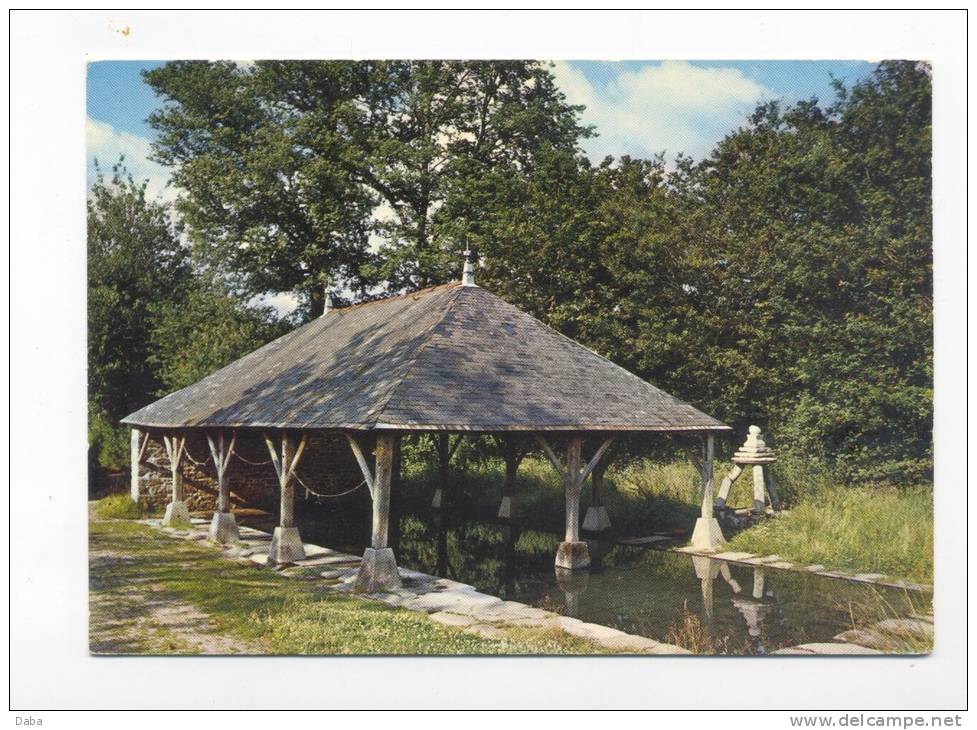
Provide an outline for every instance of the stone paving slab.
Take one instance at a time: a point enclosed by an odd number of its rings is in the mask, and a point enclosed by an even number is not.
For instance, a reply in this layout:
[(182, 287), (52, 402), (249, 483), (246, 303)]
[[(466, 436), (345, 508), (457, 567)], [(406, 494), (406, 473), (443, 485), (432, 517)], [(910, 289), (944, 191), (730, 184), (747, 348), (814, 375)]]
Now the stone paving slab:
[(770, 653), (774, 655), (818, 655), (828, 656), (877, 655), (884, 655), (883, 651), (854, 644), (822, 642), (824, 643), (811, 643), (780, 649)]
[(723, 552), (715, 554), (712, 556), (716, 559), (734, 562), (740, 562), (751, 558), (755, 558), (756, 556), (750, 553), (744, 552), (735, 552), (731, 551), (729, 552)]

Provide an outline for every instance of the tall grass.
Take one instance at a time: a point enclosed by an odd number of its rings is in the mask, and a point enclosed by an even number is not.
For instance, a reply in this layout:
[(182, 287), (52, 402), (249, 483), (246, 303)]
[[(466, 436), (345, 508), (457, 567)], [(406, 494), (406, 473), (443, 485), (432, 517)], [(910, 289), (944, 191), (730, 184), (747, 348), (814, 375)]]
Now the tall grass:
[(831, 567), (878, 573), (931, 583), (933, 574), (933, 553), (932, 488), (925, 486), (908, 488), (880, 487), (847, 487), (837, 486), (820, 489), (798, 502), (787, 515), (767, 521), (737, 534), (730, 542), (731, 549), (761, 554), (777, 554), (789, 561), (821, 564)]
[[(827, 567), (877, 573), (928, 583), (932, 581), (932, 486), (926, 485), (911, 488), (846, 486), (819, 462), (786, 456), (773, 467), (780, 499), (789, 512), (731, 536), (730, 549), (762, 554), (777, 554), (790, 561), (807, 564), (820, 563)], [(643, 536), (657, 531), (680, 535), (690, 532), (699, 513), (700, 477), (696, 467), (686, 461), (659, 462), (645, 459), (622, 464), (612, 463), (605, 478), (604, 498), (617, 536)], [(521, 464), (513, 503), (517, 522), (527, 527), (558, 533), (564, 528), (565, 498), (562, 485), (551, 465), (542, 458), (530, 457)], [(472, 519), (493, 519), (499, 504), (504, 468), (500, 459), (474, 459), (451, 471), (448, 513)], [(435, 470), (422, 461), (405, 464), (405, 500), (418, 509), (428, 509), (436, 480)], [(731, 489), (727, 504), (746, 507), (752, 503), (752, 477), (747, 468)], [(731, 464), (718, 461), (713, 480), (717, 488)], [(591, 489), (585, 488), (581, 498), (581, 515), (591, 501)]]
[(134, 502), (128, 494), (112, 494), (94, 502), (92, 507), (93, 515), (99, 519), (141, 519), (157, 513), (148, 509), (144, 504)]

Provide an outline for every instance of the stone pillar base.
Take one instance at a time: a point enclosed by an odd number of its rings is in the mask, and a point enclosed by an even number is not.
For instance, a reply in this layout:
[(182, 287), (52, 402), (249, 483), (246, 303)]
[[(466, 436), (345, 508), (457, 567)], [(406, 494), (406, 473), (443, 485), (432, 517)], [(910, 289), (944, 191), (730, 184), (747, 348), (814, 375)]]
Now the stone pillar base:
[(440, 488), (435, 491), (432, 501), (431, 506), (436, 509), (440, 509), (442, 506), (442, 491)]
[(164, 526), (171, 526), (183, 524), (189, 525), (191, 521), (189, 512), (185, 502), (181, 501), (175, 501), (167, 504), (164, 517), (161, 524)]
[(691, 546), (700, 550), (716, 550), (726, 545), (725, 540), (718, 522), (715, 518), (707, 518), (699, 517), (696, 522), (691, 541)]
[(390, 591), (401, 587), (401, 581), (395, 559), (393, 549), (388, 547), (379, 549), (367, 548), (364, 553), (355, 584), (355, 591), (365, 593), (373, 593)]
[(269, 563), (277, 564), (294, 562), (306, 558), (304, 548), (298, 528), (277, 526), (274, 530), (269, 553)]
[(582, 569), (590, 566), (590, 560), (588, 544), (584, 541), (578, 542), (561, 542), (558, 549), (555, 562), (555, 567), (571, 570)]
[(239, 541), (239, 533), (234, 514), (230, 512), (225, 513), (219, 512), (215, 512), (212, 519), (209, 530), (209, 539), (220, 544), (231, 544)]
[(507, 520), (512, 518), (512, 502), (510, 496), (503, 496), (498, 511), (497, 516), (498, 518)]
[(582, 524), (582, 530), (592, 532), (600, 532), (610, 528), (611, 524), (607, 510), (603, 504), (598, 506), (589, 506)]

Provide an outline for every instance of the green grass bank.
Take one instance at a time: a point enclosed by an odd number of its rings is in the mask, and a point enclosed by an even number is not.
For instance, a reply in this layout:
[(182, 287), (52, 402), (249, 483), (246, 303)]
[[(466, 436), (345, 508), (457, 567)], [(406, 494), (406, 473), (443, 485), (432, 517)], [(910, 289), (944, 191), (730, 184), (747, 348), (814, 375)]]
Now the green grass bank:
[(95, 503), (90, 524), (90, 642), (92, 653), (127, 654), (388, 654), (490, 655), (495, 654), (580, 654), (605, 653), (596, 644), (553, 630), (504, 627), (505, 638), (482, 637), (435, 623), (425, 615), (350, 596), (329, 594), (313, 581), (298, 580), (223, 558), (211, 547), (171, 538), (133, 521), (98, 519), (102, 505)]

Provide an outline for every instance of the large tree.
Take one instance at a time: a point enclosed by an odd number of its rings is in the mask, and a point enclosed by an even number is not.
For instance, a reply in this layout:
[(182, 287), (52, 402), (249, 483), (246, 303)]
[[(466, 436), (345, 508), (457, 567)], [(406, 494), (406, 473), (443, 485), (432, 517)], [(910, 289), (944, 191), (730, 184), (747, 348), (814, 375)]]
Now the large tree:
[(120, 467), (128, 457), (128, 437), (118, 425), (119, 419), (158, 397), (193, 382), (282, 333), (267, 309), (251, 306), (227, 293), (221, 282), (194, 270), (179, 225), (173, 222), (169, 204), (146, 197), (146, 185), (133, 180), (120, 161), (109, 180), (99, 172), (88, 197), (88, 362), (90, 443), (94, 457), (104, 466)]
[(166, 101), (148, 120), (159, 136), (155, 145), (157, 160), (173, 168), (172, 182), (185, 191), (176, 205), (188, 226), (200, 261), (245, 293), (296, 292), (313, 315), (322, 311), (326, 286), (364, 290), (371, 282), (363, 278), (362, 266), (370, 260), (367, 223), (376, 199), (352, 177), (346, 164), (348, 115), (357, 114), (352, 91), (361, 87), (358, 69), (346, 63), (309, 63), (240, 65), (228, 62), (173, 62), (145, 74), (146, 81)]
[(747, 126), (724, 139), (706, 161), (686, 168), (674, 179), (683, 200), (689, 283), (696, 300), (696, 315), (687, 323), (689, 359), (680, 374), (705, 386), (703, 402), (741, 427), (751, 421), (770, 426), (784, 446), (834, 462), (845, 475), (858, 479), (911, 480), (927, 477), (932, 467), (932, 235), (930, 187), (931, 132), (930, 81), (927, 67), (907, 62), (881, 63), (873, 75), (848, 90), (838, 84), (838, 98), (827, 107), (810, 100), (785, 109), (774, 103), (760, 105)]
[(165, 102), (149, 119), (158, 135), (157, 158), (174, 169), (174, 182), (187, 192), (179, 205), (205, 262), (235, 278), (246, 292), (295, 291), (305, 295), (311, 315), (321, 313), (323, 284), (360, 293), (381, 282), (390, 290), (423, 287), (454, 275), (465, 229), (439, 212), (466, 180), (502, 170), (516, 176), (532, 166), (541, 147), (574, 150), (580, 136), (588, 132), (577, 123), (577, 109), (567, 104), (543, 63), (519, 61), (487, 62), (415, 61), (341, 62), (263, 61), (247, 66), (223, 62), (174, 62), (146, 74), (146, 80)]
[(150, 401), (163, 384), (149, 361), (153, 306), (181, 299), (190, 281), (191, 271), (188, 252), (181, 243), (179, 227), (172, 222), (167, 205), (147, 198), (145, 183), (136, 183), (121, 164), (115, 166), (109, 180), (100, 172), (90, 191), (87, 203), (88, 267), (88, 373), (89, 395), (94, 411), (103, 414), (113, 422)]

